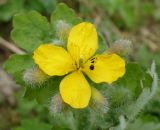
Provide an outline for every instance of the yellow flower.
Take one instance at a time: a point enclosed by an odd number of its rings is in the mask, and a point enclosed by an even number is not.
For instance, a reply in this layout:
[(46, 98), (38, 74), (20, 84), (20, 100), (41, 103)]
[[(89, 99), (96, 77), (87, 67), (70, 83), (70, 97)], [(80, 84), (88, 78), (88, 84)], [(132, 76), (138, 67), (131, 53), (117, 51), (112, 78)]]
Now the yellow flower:
[(87, 22), (83, 22), (71, 28), (68, 39), (67, 47), (67, 51), (63, 48), (59, 46), (52, 44), (44, 44), (37, 48), (34, 52), (33, 58), (35, 62), (44, 72), (50, 76), (60, 76), (68, 74), (61, 82), (59, 87), (61, 96), (64, 102), (68, 104), (74, 108), (85, 108), (89, 103), (91, 96), (91, 88), (88, 82), (83, 74), (84, 73), (92, 80), (97, 83), (105, 82), (107, 83), (111, 83), (124, 75), (125, 71), (125, 61), (121, 57), (116, 54), (110, 54), (104, 53), (106, 54), (97, 55), (91, 58), (95, 53), (98, 47), (98, 38), (95, 26), (92, 24)]

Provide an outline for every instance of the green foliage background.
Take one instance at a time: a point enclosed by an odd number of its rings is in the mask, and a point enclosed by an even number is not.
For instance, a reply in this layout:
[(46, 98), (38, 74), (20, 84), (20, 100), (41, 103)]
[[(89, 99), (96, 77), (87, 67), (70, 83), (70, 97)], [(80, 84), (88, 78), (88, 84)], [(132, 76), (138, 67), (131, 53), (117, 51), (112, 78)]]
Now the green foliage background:
[[(56, 38), (55, 31), (56, 22), (59, 20), (64, 20), (73, 26), (81, 21), (77, 14), (87, 21), (91, 21), (97, 24), (97, 28), (102, 38), (99, 38), (100, 52), (107, 48), (116, 40), (123, 38), (120, 32), (125, 31), (130, 34), (127, 38), (138, 32), (143, 25), (153, 23), (159, 23), (160, 17), (158, 13), (160, 9), (160, 3), (155, 1), (154, 3), (148, 0), (144, 0), (144, 3), (138, 0), (134, 0), (126, 2), (126, 0), (92, 0), (94, 1), (84, 0), (74, 1), (70, 0), (66, 2), (71, 7), (75, 9), (76, 13), (65, 5), (61, 4), (56, 4), (62, 1), (54, 0), (46, 0), (46, 3), (42, 0), (9, 0), (0, 5), (0, 18), (3, 23), (9, 22), (13, 19), (13, 29), (11, 33), (11, 37), (15, 44), (26, 51), (27, 55), (20, 55), (14, 54), (5, 62), (4, 66), (5, 70), (11, 74), (15, 79), (17, 83), (23, 86), (22, 90), (16, 96), (19, 101), (19, 105), (16, 111), (21, 115), (21, 125), (12, 127), (13, 130), (33, 130), (37, 129), (42, 130), (91, 130), (152, 130), (160, 130), (160, 89), (158, 86), (158, 76), (160, 73), (159, 50), (154, 52), (149, 50), (147, 44), (138, 45), (132, 41), (135, 47), (131, 56), (126, 57), (127, 61), (127, 70), (125, 76), (113, 84), (112, 85), (102, 84), (96, 84), (90, 81), (90, 84), (103, 92), (109, 103), (109, 110), (107, 114), (102, 114), (89, 108), (85, 110), (75, 110), (69, 109), (61, 114), (56, 114), (50, 117), (48, 109), (50, 99), (58, 90), (58, 85), (61, 79), (57, 77), (53, 78), (45, 83), (43, 87), (38, 87), (34, 89), (24, 83), (22, 79), (23, 72), (28, 68), (35, 66), (31, 56), (33, 51), (41, 44), (50, 42)], [(100, 22), (96, 19), (101, 18)], [(4, 35), (3, 32), (0, 32), (2, 36)], [(31, 10), (37, 10), (35, 11), (29, 11)]]

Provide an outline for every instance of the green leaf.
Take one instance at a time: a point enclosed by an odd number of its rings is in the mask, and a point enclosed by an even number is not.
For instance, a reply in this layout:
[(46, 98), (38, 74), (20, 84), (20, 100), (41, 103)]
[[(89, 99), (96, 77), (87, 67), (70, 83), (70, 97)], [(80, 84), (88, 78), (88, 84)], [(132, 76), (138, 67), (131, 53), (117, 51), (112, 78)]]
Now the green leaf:
[[(150, 88), (144, 88), (143, 90), (137, 99), (137, 100), (130, 104), (125, 109), (126, 112), (125, 112), (122, 114), (126, 116), (127, 122), (124, 117), (123, 115), (123, 120), (120, 119), (120, 124), (117, 126), (110, 129), (113, 130), (136, 130), (134, 129), (140, 130), (144, 129), (145, 130), (159, 130), (160, 126), (159, 124), (157, 125), (152, 125), (155, 123), (151, 122), (146, 122), (146, 121), (142, 123), (143, 122), (139, 122), (139, 119), (135, 121), (135, 118), (139, 113), (152, 98), (156, 93), (157, 92), (158, 84), (158, 75), (157, 77), (155, 62), (153, 62), (151, 68), (150, 72), (153, 79), (153, 80), (152, 84)], [(145, 125), (142, 124), (146, 123), (145, 124)], [(138, 123), (140, 124), (137, 124)]]
[(111, 128), (111, 130), (125, 130), (126, 128), (126, 126), (127, 124), (125, 119), (124, 116), (121, 115), (119, 118), (119, 125), (115, 127)]
[(0, 19), (5, 22), (9, 21), (11, 19), (13, 15), (21, 10), (22, 10), (23, 4), (23, 0), (8, 0), (5, 2), (5, 0), (3, 1), (6, 3), (2, 4), (2, 6), (0, 3)]
[(153, 81), (150, 88), (144, 88), (142, 92), (134, 103), (131, 104), (126, 110), (127, 110), (126, 112), (126, 116), (127, 116), (129, 120), (133, 120), (139, 113), (144, 107), (152, 98), (155, 94), (157, 90), (158, 86), (158, 76), (157, 76), (155, 63), (153, 61), (151, 68), (151, 73), (153, 80)]
[(160, 123), (156, 123), (152, 121), (150, 122), (144, 122), (140, 119), (137, 119), (136, 121), (129, 123), (126, 129), (127, 130), (159, 130), (160, 128)]
[(4, 69), (14, 77), (17, 83), (23, 85), (24, 83), (22, 79), (24, 70), (26, 70), (26, 69), (31, 67), (35, 64), (34, 63), (32, 59), (31, 55), (17, 55), (15, 54), (11, 56), (4, 64)]
[(26, 11), (35, 10), (39, 12), (44, 12), (44, 8), (41, 2), (39, 1), (41, 0), (33, 0), (35, 1), (31, 0), (26, 0), (28, 1), (23, 0), (21, 1), (24, 1), (24, 8)]
[(116, 82), (117, 85), (125, 87), (129, 89), (133, 92), (135, 93), (135, 91), (138, 91), (138, 94), (140, 90), (141, 92), (141, 88), (140, 81), (144, 78), (144, 74), (142, 68), (136, 63), (128, 63), (126, 66), (126, 71), (125, 75)]
[(22, 12), (27, 12), (31, 10), (35, 10), (42, 13), (47, 14), (45, 13), (50, 14), (52, 12), (55, 7), (57, 3), (57, 0), (44, 0), (46, 1), (42, 0), (2, 0), (2, 2), (0, 4), (0, 20), (3, 20), (1, 21), (6, 22), (10, 20), (14, 15), (14, 14)]
[(77, 125), (77, 118), (76, 120), (74, 113), (70, 110), (68, 110), (60, 114), (58, 113), (54, 115), (53, 120), (53, 130), (78, 130)]
[(34, 11), (30, 11), (29, 13), (25, 14), (26, 13), (21, 13), (14, 16), (13, 23), (13, 30), (11, 34), (11, 36), (13, 40), (19, 47), (24, 49), (25, 50), (29, 52), (31, 52), (37, 48), (40, 45), (44, 43), (47, 43), (52, 41), (52, 31), (50, 27), (50, 25), (45, 17), (39, 14), (38, 12)]
[(65, 128), (58, 126), (54, 125), (52, 129), (53, 130), (70, 130), (72, 129)]
[[(41, 5), (45, 6), (42, 8), (46, 8), (45, 9), (48, 14), (51, 14), (56, 5), (57, 5), (58, 1), (59, 0), (48, 0), (46, 1), (42, 0), (38, 0), (41, 4)], [(31, 0), (32, 2), (34, 1), (32, 0)]]
[(77, 17), (75, 12), (73, 10), (63, 3), (61, 3), (58, 5), (57, 6), (54, 12), (52, 13), (51, 18), (51, 22), (53, 30), (57, 30), (55, 29), (58, 21), (61, 20), (67, 23), (72, 26), (77, 24), (81, 22), (82, 20), (78, 17)]
[(160, 128), (160, 123), (156, 123), (152, 121), (148, 122), (145, 122), (141, 119), (139, 118), (134, 121), (132, 122), (125, 122), (125, 119), (124, 122), (121, 118), (120, 123), (118, 126), (110, 128), (112, 129), (110, 130), (159, 130)]
[(31, 111), (34, 110), (38, 113), (40, 113), (42, 114), (35, 117), (41, 117), (44, 110), (44, 106), (40, 104), (37, 103), (36, 100), (32, 100), (32, 101), (24, 99), (25, 98), (21, 98), (21, 93), (18, 93), (20, 94), (16, 97), (18, 97), (18, 102), (19, 100), (18, 104), (19, 104), (16, 110), (21, 116), (26, 117), (30, 117)]
[(16, 128), (11, 129), (13, 130), (51, 130), (52, 126), (52, 125), (46, 123), (38, 120), (37, 118), (33, 118), (31, 119), (26, 119), (22, 120), (22, 125)]
[(143, 87), (149, 87), (149, 89), (152, 84), (153, 79), (151, 75), (148, 73), (146, 73), (144, 74)]
[(108, 49), (107, 43), (105, 43), (105, 41), (102, 35), (99, 35), (98, 38), (98, 51), (97, 49), (96, 53), (100, 54), (104, 52)]
[(120, 86), (125, 87), (131, 90), (132, 91), (134, 96), (136, 97), (141, 93), (142, 89), (147, 87), (150, 88), (152, 84), (153, 79), (151, 75), (143, 70), (141, 67), (141, 66), (136, 63), (131, 63), (127, 64), (126, 68), (126, 72), (124, 76), (117, 81), (116, 84)]
[(54, 77), (52, 78), (51, 78), (47, 81), (44, 83), (43, 84), (32, 87), (30, 86), (26, 86), (26, 89), (24, 97), (30, 100), (36, 99), (38, 103), (43, 104), (47, 104), (51, 99), (56, 92), (59, 91), (59, 84), (62, 78), (58, 77)]

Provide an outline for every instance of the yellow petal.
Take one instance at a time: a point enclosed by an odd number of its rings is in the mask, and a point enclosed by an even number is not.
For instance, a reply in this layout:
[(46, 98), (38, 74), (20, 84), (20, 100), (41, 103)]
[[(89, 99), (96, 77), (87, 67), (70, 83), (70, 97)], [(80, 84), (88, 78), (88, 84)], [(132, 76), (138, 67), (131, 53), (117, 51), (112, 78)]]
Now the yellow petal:
[(87, 107), (88, 104), (91, 96), (91, 89), (87, 81), (83, 75), (80, 71), (76, 71), (68, 75), (61, 81), (60, 86), (60, 93), (64, 102), (70, 105), (71, 107), (76, 108), (83, 108)]
[(94, 54), (98, 47), (98, 38), (95, 26), (93, 24), (85, 22), (84, 22), (77, 25), (72, 28), (69, 34), (68, 42), (67, 46), (68, 50), (75, 61), (76, 61), (78, 65), (80, 59), (83, 63), (85, 62)]
[(75, 69), (73, 65), (73, 61), (71, 57), (64, 48), (57, 46), (56, 46), (52, 44), (44, 44), (37, 48), (34, 52), (33, 58), (35, 62), (40, 68), (42, 70), (47, 74), (51, 76), (58, 75), (58, 76), (66, 74), (71, 71)]
[(88, 62), (84, 65), (82, 69), (90, 78), (91, 79), (95, 82), (98, 83), (102, 82), (111, 83), (114, 81), (116, 81), (118, 78), (123, 76), (125, 72), (125, 61), (119, 56), (115, 54), (110, 54), (112, 55), (106, 54), (102, 54), (104, 55), (99, 55), (92, 59), (87, 61)]

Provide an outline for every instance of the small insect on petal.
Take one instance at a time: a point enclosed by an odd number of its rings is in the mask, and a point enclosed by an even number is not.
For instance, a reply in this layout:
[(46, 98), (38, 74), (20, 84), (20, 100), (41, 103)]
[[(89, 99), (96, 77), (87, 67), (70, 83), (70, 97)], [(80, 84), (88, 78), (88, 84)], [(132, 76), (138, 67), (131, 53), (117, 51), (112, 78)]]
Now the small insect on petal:
[[(94, 65), (90, 65), (90, 70), (94, 70)], [(92, 63), (92, 62), (91, 61), (91, 63)]]

